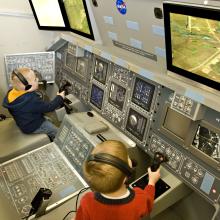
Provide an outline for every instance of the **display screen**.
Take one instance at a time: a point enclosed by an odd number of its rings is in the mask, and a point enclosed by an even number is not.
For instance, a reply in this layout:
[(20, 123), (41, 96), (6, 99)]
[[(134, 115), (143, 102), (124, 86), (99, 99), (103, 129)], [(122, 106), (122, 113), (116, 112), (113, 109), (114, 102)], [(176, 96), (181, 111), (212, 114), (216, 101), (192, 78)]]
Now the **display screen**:
[(71, 68), (69, 69), (74, 70), (75, 58), (72, 54), (67, 52), (66, 55), (65, 63), (66, 67)]
[(63, 10), (63, 14), (65, 13), (64, 17), (67, 17), (70, 29), (72, 31), (75, 33), (94, 40), (94, 38), (91, 24), (88, 11), (87, 9), (86, 2), (85, 0), (64, 0), (63, 2), (63, 6), (65, 10)]
[(93, 74), (94, 79), (95, 79), (103, 84), (107, 83), (106, 82), (107, 71), (108, 67), (108, 63), (105, 62), (99, 59), (96, 59), (95, 61), (94, 76)]
[(138, 139), (141, 141), (143, 141), (144, 136), (147, 123), (147, 119), (136, 111), (134, 109), (130, 108), (127, 120), (126, 129), (128, 131)]
[(187, 133), (189, 132), (189, 128), (191, 124), (191, 119), (190, 119), (176, 111), (168, 107), (167, 110), (164, 120), (163, 124), (163, 128), (164, 128), (170, 132), (172, 134), (183, 140), (187, 137)]
[(155, 87), (154, 85), (150, 84), (143, 80), (139, 78), (136, 78), (133, 93), (132, 98), (132, 102), (136, 104), (147, 111), (149, 111), (151, 106), (152, 101), (154, 93)]
[(220, 89), (220, 55), (219, 51), (220, 33), (220, 17), (219, 15), (220, 11), (206, 7), (198, 7), (186, 5), (179, 5), (164, 3), (164, 10), (165, 32), (167, 63), (167, 69), (173, 72), (218, 90)]
[(202, 190), (207, 194), (209, 194), (215, 179), (214, 176), (210, 175), (209, 173), (205, 173), (205, 175), (203, 179), (203, 181), (200, 188)]
[(59, 2), (59, 0), (29, 0), (32, 10), (39, 28), (40, 29), (58, 29), (62, 30), (66, 27), (65, 23), (61, 10)]
[(127, 90), (123, 87), (113, 82), (111, 82), (111, 84), (109, 94), (109, 98), (108, 100), (110, 104), (111, 104), (121, 111), (122, 111), (125, 99), (126, 91)]
[(103, 99), (104, 93), (104, 91), (100, 88), (97, 86), (93, 84), (92, 85), (91, 92), (90, 101), (92, 104), (101, 110), (102, 106)]
[(87, 59), (83, 58), (77, 58), (76, 70), (76, 74), (77, 73), (81, 76), (83, 77), (86, 76), (87, 72)]
[(219, 162), (220, 162), (220, 135), (210, 129), (203, 126), (199, 125), (194, 139), (192, 145), (195, 149), (196, 148), (204, 153), (215, 160)]

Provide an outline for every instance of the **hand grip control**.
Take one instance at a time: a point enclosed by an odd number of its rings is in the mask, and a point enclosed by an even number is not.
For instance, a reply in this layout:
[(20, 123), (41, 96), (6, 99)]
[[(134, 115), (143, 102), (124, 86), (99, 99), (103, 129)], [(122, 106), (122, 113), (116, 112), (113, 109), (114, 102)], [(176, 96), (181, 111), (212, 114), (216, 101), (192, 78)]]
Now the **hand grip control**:
[(167, 156), (163, 154), (160, 152), (156, 152), (154, 155), (153, 161), (151, 167), (151, 171), (154, 172), (158, 169), (161, 163), (165, 162), (169, 161), (168, 160)]

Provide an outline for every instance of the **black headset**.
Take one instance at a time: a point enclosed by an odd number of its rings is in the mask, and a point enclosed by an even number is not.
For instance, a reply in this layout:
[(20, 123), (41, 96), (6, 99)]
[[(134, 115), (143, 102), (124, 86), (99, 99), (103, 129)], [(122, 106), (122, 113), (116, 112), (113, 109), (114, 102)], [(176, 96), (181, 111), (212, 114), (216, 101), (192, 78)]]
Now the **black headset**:
[(33, 85), (30, 85), (25, 77), (16, 69), (15, 70), (14, 69), (12, 73), (21, 81), (19, 82), (23, 82), (21, 83), (25, 86), (25, 90), (29, 90), (32, 86)]
[(92, 161), (105, 163), (113, 166), (117, 168), (122, 171), (125, 175), (129, 177), (133, 174), (134, 170), (125, 162), (121, 159), (112, 155), (105, 153), (99, 153), (97, 154), (92, 154), (88, 156), (87, 162)]

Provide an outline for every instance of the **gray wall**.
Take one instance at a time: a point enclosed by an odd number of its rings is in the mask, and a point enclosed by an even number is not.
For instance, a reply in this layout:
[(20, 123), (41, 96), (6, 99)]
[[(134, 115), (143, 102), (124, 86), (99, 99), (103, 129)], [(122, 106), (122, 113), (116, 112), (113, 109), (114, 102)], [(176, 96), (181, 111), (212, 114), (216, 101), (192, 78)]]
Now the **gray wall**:
[[(7, 54), (21, 53), (36, 52), (45, 51), (46, 47), (50, 45), (55, 38), (60, 32), (56, 32), (39, 30), (36, 23), (34, 18), (28, 0), (0, 0), (0, 25), (1, 29), (0, 40), (0, 97), (0, 103), (2, 103), (2, 100), (8, 88), (6, 83), (5, 70), (4, 55)], [(5, 108), (4, 110), (0, 104), (0, 113), (6, 113)]]

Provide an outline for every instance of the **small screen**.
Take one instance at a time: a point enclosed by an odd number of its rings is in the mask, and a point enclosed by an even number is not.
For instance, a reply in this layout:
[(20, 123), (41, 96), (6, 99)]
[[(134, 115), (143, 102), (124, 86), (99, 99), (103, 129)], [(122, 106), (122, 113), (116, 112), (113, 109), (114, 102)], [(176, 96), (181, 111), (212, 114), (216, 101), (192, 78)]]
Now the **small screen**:
[(36, 19), (41, 27), (65, 27), (64, 19), (63, 18), (58, 0), (29, 0), (30, 3)]
[(66, 55), (65, 65), (69, 68), (73, 70), (74, 70), (75, 58), (72, 54), (67, 52)]
[(127, 120), (126, 129), (128, 131), (138, 139), (141, 141), (143, 140), (147, 123), (147, 119), (136, 111), (131, 108), (130, 108)]
[(206, 173), (202, 182), (200, 189), (204, 191), (205, 193), (209, 194), (211, 189), (214, 182), (214, 177), (208, 173)]
[(93, 84), (92, 85), (91, 94), (90, 98), (90, 102), (94, 105), (101, 110), (102, 106), (103, 99), (104, 93), (104, 91), (100, 88), (97, 86)]
[(108, 100), (110, 104), (111, 104), (121, 111), (122, 111), (125, 99), (126, 91), (126, 89), (119, 85), (113, 82), (111, 82), (111, 85), (109, 93), (109, 98)]
[(193, 141), (192, 146), (196, 148), (212, 158), (217, 161), (220, 162), (220, 135), (215, 132), (212, 131), (212, 130), (200, 125), (199, 124), (195, 137)]
[(87, 60), (84, 58), (77, 58), (76, 71), (79, 75), (84, 77), (85, 75), (86, 77), (87, 69)]
[(191, 123), (191, 119), (188, 118), (176, 111), (168, 107), (167, 110), (167, 112), (164, 120), (163, 127), (170, 132), (176, 136), (183, 140), (185, 140), (186, 137), (188, 132), (189, 132), (189, 128)]
[(152, 100), (154, 94), (155, 86), (151, 84), (150, 84), (143, 80), (139, 78), (136, 78), (136, 79), (133, 92), (132, 98), (132, 102), (136, 104), (147, 111), (149, 111), (151, 106)]
[(84, 33), (86, 37), (93, 38), (93, 35), (89, 18), (89, 15), (87, 10), (86, 3), (84, 0), (65, 0), (64, 2), (64, 6), (65, 10), (71, 30), (76, 31), (76, 33), (80, 34), (81, 32), (82, 36)]
[(107, 83), (106, 82), (107, 71), (108, 67), (108, 63), (105, 62), (99, 59), (97, 59), (95, 61), (95, 65), (94, 74), (93, 76), (95, 79), (103, 84)]

